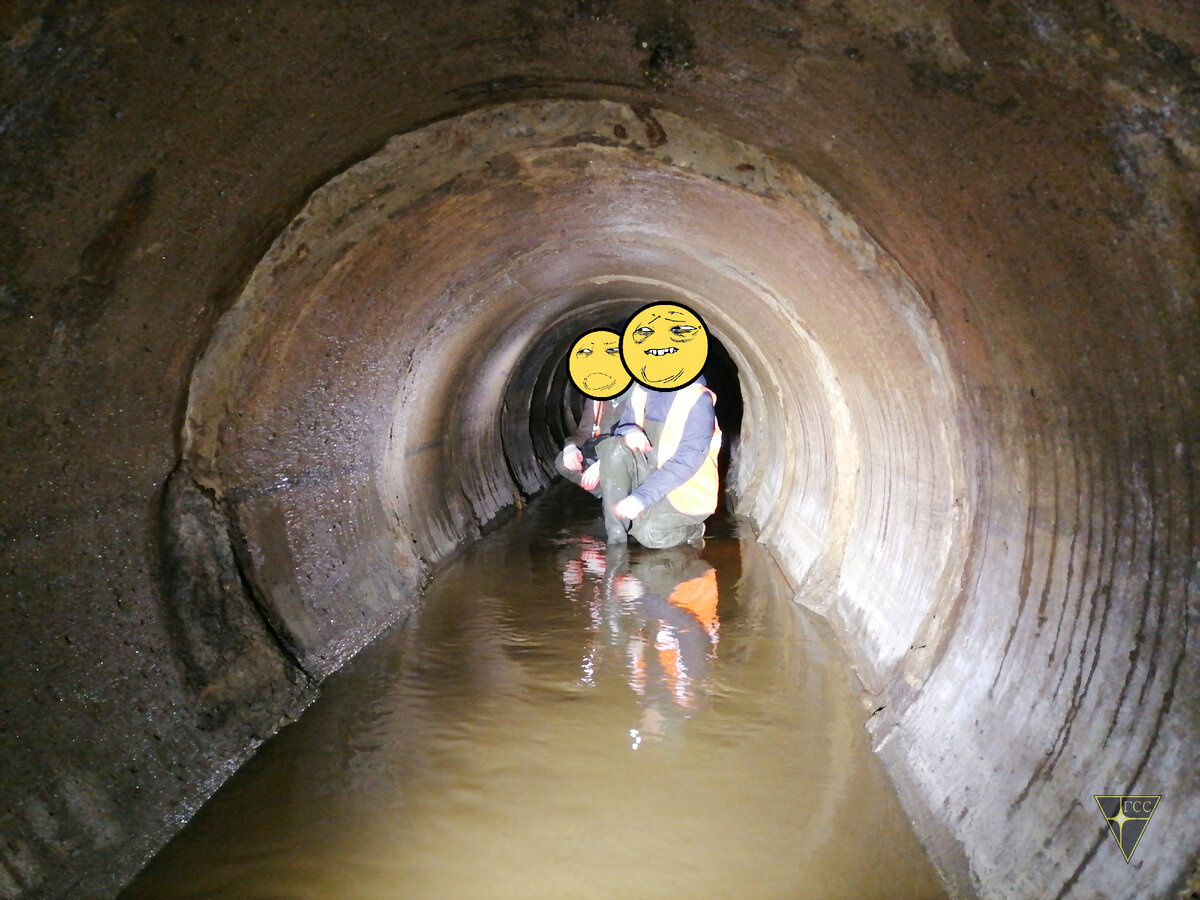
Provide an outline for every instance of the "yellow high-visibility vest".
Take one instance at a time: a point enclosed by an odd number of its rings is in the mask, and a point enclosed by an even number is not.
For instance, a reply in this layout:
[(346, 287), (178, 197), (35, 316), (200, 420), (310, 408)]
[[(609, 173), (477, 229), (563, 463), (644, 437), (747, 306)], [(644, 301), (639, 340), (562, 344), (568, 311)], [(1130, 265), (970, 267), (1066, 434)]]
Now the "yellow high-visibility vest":
[[(723, 436), (714, 418), (713, 436), (707, 453), (698, 471), (683, 484), (668, 493), (668, 499), (678, 511), (688, 515), (705, 516), (712, 514), (717, 506), (719, 487), (717, 459)], [(701, 395), (707, 394), (711, 399), (715, 409), (716, 397), (712, 391), (696, 381), (678, 391), (671, 405), (657, 447), (657, 467), (661, 468), (674, 454), (680, 442), (690, 411)], [(630, 402), (636, 424), (644, 430), (645, 408), (649, 393), (639, 385), (634, 387)]]

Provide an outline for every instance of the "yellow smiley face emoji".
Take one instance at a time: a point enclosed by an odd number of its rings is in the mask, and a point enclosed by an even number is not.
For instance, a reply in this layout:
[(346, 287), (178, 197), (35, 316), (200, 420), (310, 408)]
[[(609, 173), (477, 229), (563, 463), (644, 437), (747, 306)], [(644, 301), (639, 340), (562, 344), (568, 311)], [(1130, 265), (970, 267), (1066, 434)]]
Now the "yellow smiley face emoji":
[(631, 379), (621, 362), (619, 346), (620, 336), (614, 331), (607, 329), (597, 329), (581, 335), (573, 344), (568, 355), (568, 372), (573, 383), (587, 397), (598, 400), (610, 399), (622, 393), (628, 386)]
[(633, 315), (625, 328), (620, 345), (621, 355), (627, 369), (637, 382), (651, 389), (669, 391), (686, 386), (698, 377), (706, 362), (708, 347), (707, 330), (700, 318), (688, 308), (674, 303), (658, 303), (643, 308)]

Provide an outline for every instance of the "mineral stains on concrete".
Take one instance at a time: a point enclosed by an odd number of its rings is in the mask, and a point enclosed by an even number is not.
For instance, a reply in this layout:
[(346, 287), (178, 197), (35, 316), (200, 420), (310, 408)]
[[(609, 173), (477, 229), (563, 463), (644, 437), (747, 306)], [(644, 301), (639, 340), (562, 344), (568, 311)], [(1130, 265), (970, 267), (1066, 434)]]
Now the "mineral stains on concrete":
[(660, 551), (605, 547), (590, 496), (561, 484), (510, 523), (466, 551), (437, 576), (418, 612), (328, 680), (321, 699), (230, 781), (124, 894), (125, 900), (187, 898), (611, 898), (935, 898), (945, 896), (865, 738), (864, 716), (824, 622), (791, 601), (779, 572), (746, 528), (709, 538), (705, 547)]

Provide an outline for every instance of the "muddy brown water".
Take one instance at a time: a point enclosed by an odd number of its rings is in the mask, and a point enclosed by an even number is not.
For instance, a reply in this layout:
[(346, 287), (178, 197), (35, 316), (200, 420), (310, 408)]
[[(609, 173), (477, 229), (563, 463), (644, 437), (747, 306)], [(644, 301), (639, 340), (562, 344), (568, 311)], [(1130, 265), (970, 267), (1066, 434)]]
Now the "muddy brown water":
[(604, 545), (595, 500), (562, 484), (444, 567), (415, 614), (326, 681), (319, 700), (236, 773), (122, 895), (125, 900), (185, 898), (340, 900), (411, 898), (936, 898), (945, 896), (867, 742), (863, 709), (823, 621), (791, 602), (780, 573), (745, 525), (727, 518), (716, 522), (703, 549), (617, 551)]

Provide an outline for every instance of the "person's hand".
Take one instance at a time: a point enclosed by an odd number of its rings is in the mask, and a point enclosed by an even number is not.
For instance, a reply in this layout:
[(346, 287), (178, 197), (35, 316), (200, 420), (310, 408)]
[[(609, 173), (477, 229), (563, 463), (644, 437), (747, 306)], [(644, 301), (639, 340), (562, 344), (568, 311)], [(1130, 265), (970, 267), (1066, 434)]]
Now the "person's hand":
[(615, 514), (620, 518), (633, 520), (644, 511), (644, 507), (642, 503), (631, 495), (618, 502), (613, 508)]
[(650, 450), (651, 446), (650, 442), (644, 431), (637, 429), (632, 429), (624, 434), (623, 438), (626, 444), (630, 449), (635, 451), (646, 452)]
[(569, 443), (564, 447), (563, 454), (563, 463), (566, 468), (571, 471), (581, 471), (583, 467), (583, 455), (579, 448), (573, 443)]
[(582, 475), (580, 484), (583, 489), (590, 491), (594, 490), (597, 486), (599, 482), (600, 472), (600, 465), (598, 461), (587, 468)]

